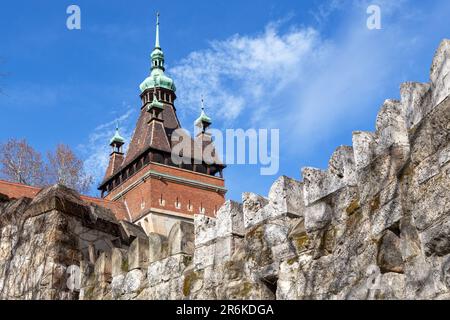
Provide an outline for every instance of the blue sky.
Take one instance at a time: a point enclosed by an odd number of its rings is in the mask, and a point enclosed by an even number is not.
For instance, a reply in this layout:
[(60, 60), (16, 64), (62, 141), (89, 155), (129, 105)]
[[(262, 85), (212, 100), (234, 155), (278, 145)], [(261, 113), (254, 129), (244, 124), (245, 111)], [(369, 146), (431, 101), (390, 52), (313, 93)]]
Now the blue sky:
[[(351, 144), (351, 132), (357, 130), (373, 130), (377, 112), (385, 99), (399, 97), (399, 85), (405, 81), (427, 82), (432, 59), (441, 39), (450, 36), (448, 17), (450, 2), (446, 0), (424, 1), (365, 1), (361, 0), (297, 1), (199, 1), (156, 1), (52, 0), (30, 1), (2, 1), (0, 8), (0, 71), (8, 74), (0, 80), (4, 94), (0, 95), (0, 142), (12, 137), (27, 139), (36, 149), (44, 152), (59, 143), (69, 144), (85, 160), (87, 170), (100, 178), (108, 155), (108, 139), (112, 136), (115, 122), (120, 119), (123, 134), (129, 139), (134, 127), (140, 105), (138, 85), (149, 73), (149, 56), (154, 44), (154, 15), (158, 9), (161, 13), (161, 45), (165, 53), (167, 72), (178, 86), (176, 106), (183, 126), (190, 130), (198, 112), (200, 95), (205, 95), (207, 108), (216, 128), (280, 128), (280, 172), (275, 176), (260, 176), (258, 166), (232, 165), (227, 168), (225, 174), (229, 198), (239, 200), (242, 192), (249, 191), (265, 195), (276, 177), (283, 174), (299, 179), (301, 166), (325, 168), (334, 149), (340, 145)], [(66, 9), (71, 3), (81, 7), (82, 29), (71, 31), (66, 28)], [(366, 9), (370, 3), (381, 7), (382, 30), (368, 30)]]

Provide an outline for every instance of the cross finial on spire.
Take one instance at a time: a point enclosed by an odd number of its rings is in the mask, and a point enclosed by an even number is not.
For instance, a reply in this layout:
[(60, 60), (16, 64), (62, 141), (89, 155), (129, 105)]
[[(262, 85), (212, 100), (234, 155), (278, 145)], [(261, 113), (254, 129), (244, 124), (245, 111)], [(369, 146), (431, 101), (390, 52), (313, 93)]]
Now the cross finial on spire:
[(201, 110), (204, 111), (205, 110), (204, 103), (204, 98), (202, 94), (201, 99)]
[(155, 48), (160, 48), (159, 33), (159, 17), (160, 15), (159, 10), (156, 15), (157, 16), (156, 19), (156, 33)]

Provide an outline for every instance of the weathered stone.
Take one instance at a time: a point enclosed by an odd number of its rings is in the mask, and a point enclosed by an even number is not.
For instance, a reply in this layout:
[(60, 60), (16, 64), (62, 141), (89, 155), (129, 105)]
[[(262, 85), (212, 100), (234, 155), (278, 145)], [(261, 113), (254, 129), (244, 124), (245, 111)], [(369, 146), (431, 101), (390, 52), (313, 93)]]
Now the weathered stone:
[(433, 95), (432, 100), (432, 104), (435, 106), (444, 100), (450, 93), (450, 80), (448, 76), (450, 72), (450, 60), (449, 56), (450, 52), (450, 40), (445, 39), (441, 43), (435, 54), (431, 68), (431, 72), (430, 77)]
[(424, 244), (425, 254), (428, 256), (434, 255), (441, 256), (445, 256), (450, 254), (450, 218), (446, 217), (444, 221), (439, 221), (433, 226), (424, 231), (421, 235), (422, 241)]
[(377, 260), (380, 268), (383, 273), (393, 272), (398, 273), (403, 273), (404, 269), (399, 236), (388, 230), (383, 237), (379, 246), (379, 250)]
[(169, 246), (169, 255), (181, 254), (185, 254), (192, 255), (194, 252), (194, 241), (195, 243), (194, 234), (194, 224), (182, 221), (180, 221), (175, 223), (171, 230), (169, 234), (168, 240)]
[(216, 219), (205, 215), (195, 215), (194, 218), (195, 240), (195, 246), (199, 246), (204, 244), (216, 238)]
[(353, 137), (352, 139), (353, 143), (355, 164), (355, 169), (359, 171), (360, 170), (368, 166), (371, 162), (373, 158), (376, 147), (375, 134), (370, 132), (357, 131), (353, 133)]
[(406, 119), (406, 124), (408, 129), (414, 127), (430, 112), (431, 108), (431, 103), (428, 101), (430, 97), (430, 90), (431, 86), (427, 83), (406, 82), (401, 85), (401, 89), (400, 91), (402, 107), (405, 113)]
[(268, 214), (263, 210), (269, 203), (268, 199), (253, 193), (243, 193), (242, 197), (243, 205), (244, 221), (244, 225), (246, 229), (266, 219)]
[(111, 254), (104, 252), (99, 256), (95, 264), (94, 271), (96, 276), (100, 283), (101, 282), (110, 281), (112, 277), (112, 269), (111, 258)]
[(305, 227), (308, 233), (309, 233), (323, 229), (329, 224), (332, 218), (332, 210), (330, 206), (325, 202), (320, 202), (306, 208), (305, 213)]
[(150, 233), (148, 236), (149, 246), (149, 263), (164, 259), (168, 256), (168, 239), (165, 237), (159, 234), (154, 233)]
[(272, 218), (273, 217), (279, 216), (284, 214), (288, 214), (296, 216), (302, 216), (304, 209), (303, 188), (303, 184), (296, 180), (283, 176), (278, 178), (272, 186), (269, 192), (269, 196), (268, 196), (273, 212)]
[(231, 235), (244, 236), (245, 232), (244, 223), (243, 210), (241, 204), (233, 201), (227, 201), (219, 210), (217, 214), (216, 227), (217, 229), (216, 233), (216, 237), (223, 237)]
[(409, 139), (406, 122), (406, 116), (399, 100), (386, 100), (383, 105), (377, 117), (376, 124), (376, 130), (378, 138), (379, 150), (381, 151), (394, 145), (397, 146), (409, 146)]
[(123, 230), (124, 234), (125, 237), (129, 239), (130, 243), (135, 239), (138, 238), (142, 238), (146, 240), (147, 236), (144, 230), (138, 225), (125, 221), (124, 222), (123, 220), (119, 222)]
[(128, 251), (128, 270), (133, 271), (131, 270), (138, 269), (143, 269), (147, 267), (149, 263), (149, 243), (148, 239), (136, 238), (132, 243)]
[(117, 248), (113, 248), (112, 251), (111, 257), (112, 265), (111, 269), (112, 277), (115, 277), (125, 273), (128, 271), (128, 263), (127, 258), (128, 260), (127, 252), (124, 250)]

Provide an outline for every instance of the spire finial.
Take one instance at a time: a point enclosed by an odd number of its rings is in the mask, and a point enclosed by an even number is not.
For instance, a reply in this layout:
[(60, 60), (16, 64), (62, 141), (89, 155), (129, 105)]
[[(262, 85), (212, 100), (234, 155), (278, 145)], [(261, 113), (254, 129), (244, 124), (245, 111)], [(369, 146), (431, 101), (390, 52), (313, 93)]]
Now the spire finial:
[(160, 48), (159, 33), (159, 17), (160, 15), (159, 10), (156, 15), (156, 33), (155, 48)]
[(202, 94), (201, 97), (201, 110), (204, 111), (205, 110), (204, 103), (204, 98)]

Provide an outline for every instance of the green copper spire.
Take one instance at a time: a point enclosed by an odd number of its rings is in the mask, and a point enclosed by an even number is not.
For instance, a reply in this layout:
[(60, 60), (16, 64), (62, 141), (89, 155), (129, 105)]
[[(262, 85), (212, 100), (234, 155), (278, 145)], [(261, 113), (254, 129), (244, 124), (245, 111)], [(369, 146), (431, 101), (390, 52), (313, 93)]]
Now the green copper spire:
[(124, 144), (125, 143), (125, 139), (119, 134), (119, 128), (117, 123), (116, 127), (116, 131), (115, 134), (110, 141), (110, 145), (116, 145), (120, 146)]
[(157, 12), (157, 16), (156, 29), (156, 33), (155, 48), (160, 48), (159, 33), (159, 16), (160, 16), (159, 12)]
[(143, 83), (139, 86), (142, 92), (150, 88), (160, 87), (174, 91), (176, 91), (176, 88), (172, 79), (168, 77), (164, 74), (165, 69), (164, 64), (164, 54), (160, 46), (160, 38), (159, 17), (159, 13), (157, 13), (156, 32), (155, 47), (151, 54), (151, 73), (149, 77), (145, 79)]
[(202, 97), (201, 102), (201, 112), (200, 117), (196, 120), (194, 124), (199, 127), (202, 128), (203, 132), (212, 124), (212, 122), (211, 118), (206, 115), (205, 110), (204, 104), (204, 100)]

